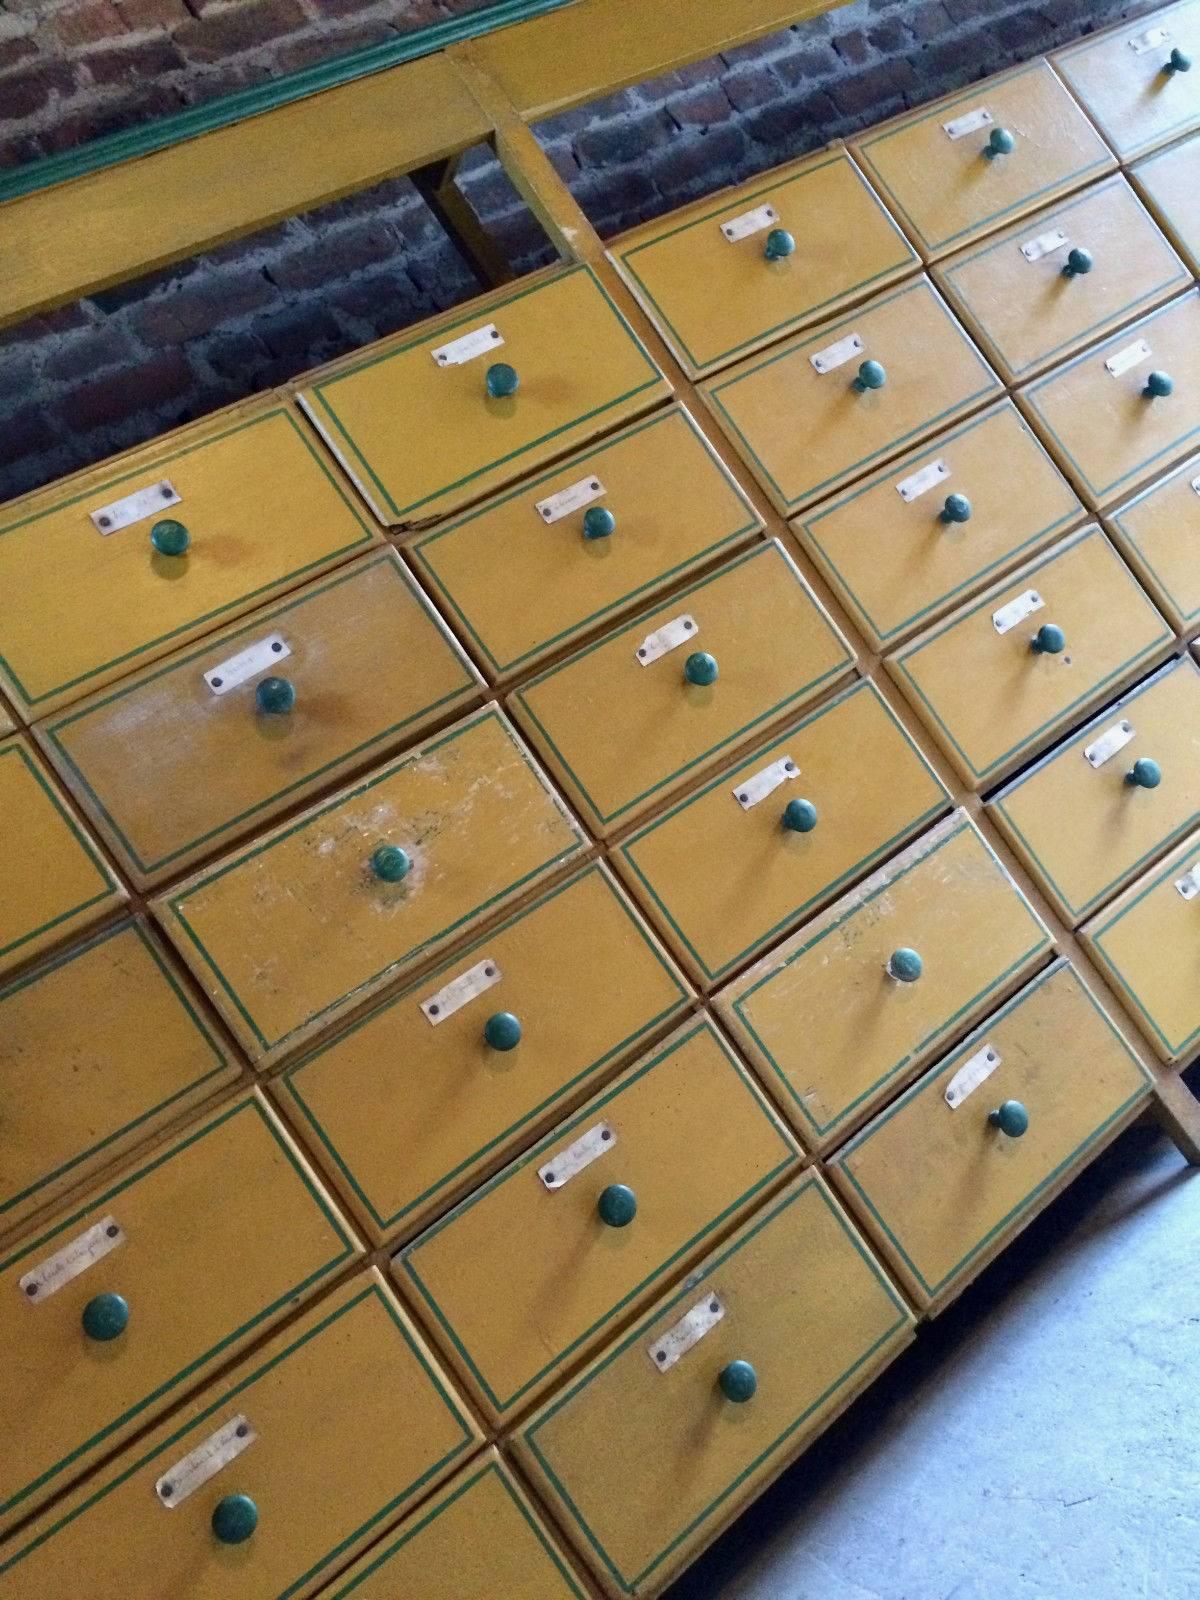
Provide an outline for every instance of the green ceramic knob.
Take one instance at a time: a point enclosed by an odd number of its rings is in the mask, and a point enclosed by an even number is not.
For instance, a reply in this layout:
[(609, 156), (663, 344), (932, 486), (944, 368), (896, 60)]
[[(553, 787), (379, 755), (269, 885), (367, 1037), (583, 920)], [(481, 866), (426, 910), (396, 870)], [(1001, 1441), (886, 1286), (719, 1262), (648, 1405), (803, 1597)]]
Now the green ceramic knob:
[(285, 678), (277, 676), (268, 676), (258, 683), (255, 693), (257, 708), (261, 713), (274, 715), (283, 714), (291, 711), (295, 703), (296, 696), (294, 687), (290, 681)]
[(411, 859), (403, 849), (390, 845), (380, 845), (372, 854), (370, 860), (371, 871), (384, 882), (394, 883), (402, 881), (408, 874), (411, 869)]
[(253, 1499), (243, 1494), (231, 1494), (223, 1497), (214, 1508), (211, 1519), (211, 1526), (216, 1539), (225, 1544), (234, 1545), (247, 1541), (255, 1531), (258, 1524), (258, 1509)]
[(719, 1384), (724, 1397), (733, 1403), (742, 1404), (753, 1398), (757, 1390), (757, 1375), (752, 1365), (744, 1360), (734, 1360), (726, 1365), (719, 1374)]
[(488, 368), (486, 374), (486, 393), (493, 398), (504, 398), (515, 394), (519, 386), (519, 374), (509, 363), (495, 363)]
[(1090, 251), (1083, 248), (1078, 247), (1071, 249), (1062, 270), (1062, 276), (1069, 278), (1086, 275), (1093, 269), (1094, 259)]
[(484, 1040), (491, 1048), (500, 1051), (509, 1051), (516, 1047), (522, 1036), (522, 1029), (518, 1018), (512, 1012), (500, 1011), (489, 1017), (484, 1028)]
[(881, 389), (886, 381), (886, 371), (882, 364), (874, 360), (866, 360), (859, 367), (857, 376), (853, 379), (851, 387), (858, 392)]
[(815, 805), (806, 799), (792, 799), (786, 806), (782, 815), (784, 829), (801, 833), (806, 833), (813, 830), (817, 824), (818, 814)]
[(776, 228), (770, 231), (767, 236), (764, 249), (764, 255), (766, 259), (772, 261), (785, 258), (793, 253), (795, 249), (795, 242), (793, 237), (787, 230)]
[(953, 493), (946, 497), (943, 508), (940, 514), (940, 521), (945, 524), (965, 523), (970, 520), (972, 513), (971, 501), (964, 495)]
[(1047, 622), (1040, 627), (1030, 643), (1030, 648), (1034, 653), (1057, 654), (1062, 652), (1065, 647), (1065, 636), (1062, 628)]
[(616, 519), (612, 512), (605, 507), (593, 506), (586, 511), (583, 520), (583, 534), (585, 539), (592, 540), (607, 538), (612, 534), (616, 526)]
[(1029, 1115), (1024, 1105), (1020, 1101), (1010, 1099), (1003, 1102), (1000, 1106), (989, 1113), (989, 1123), (1010, 1138), (1018, 1138), (1026, 1132), (1029, 1124)]
[(1160, 784), (1162, 775), (1159, 763), (1149, 758), (1139, 758), (1127, 773), (1125, 779), (1128, 785), (1154, 790)]
[(689, 655), (684, 665), (684, 674), (686, 681), (694, 685), (705, 686), (713, 684), (719, 676), (718, 662), (710, 653), (697, 651)]
[(1009, 130), (997, 126), (991, 132), (988, 143), (984, 148), (984, 155), (989, 159), (1011, 154), (1015, 147), (1015, 138)]
[(1190, 70), (1192, 63), (1191, 56), (1177, 47), (1173, 48), (1167, 61), (1164, 65), (1163, 70), (1166, 74), (1171, 75), (1178, 73), (1185, 73)]
[(185, 525), (175, 519), (165, 519), (155, 523), (152, 527), (150, 537), (152, 545), (156, 552), (164, 556), (178, 557), (186, 553), (190, 545), (190, 534)]
[(108, 1342), (117, 1338), (125, 1331), (129, 1320), (129, 1306), (121, 1295), (109, 1292), (101, 1294), (88, 1301), (83, 1310), (81, 1319), (83, 1330), (87, 1337), (98, 1342)]
[(601, 1193), (597, 1202), (597, 1212), (602, 1222), (612, 1228), (623, 1228), (633, 1221), (637, 1211), (637, 1200), (633, 1190), (626, 1185), (614, 1184), (606, 1187)]
[(1167, 373), (1155, 370), (1149, 373), (1141, 395), (1146, 398), (1158, 398), (1170, 396), (1173, 391), (1173, 380)]
[(906, 947), (901, 947), (894, 951), (888, 961), (886, 969), (889, 976), (902, 983), (913, 983), (921, 977), (923, 970), (923, 960), (916, 950)]

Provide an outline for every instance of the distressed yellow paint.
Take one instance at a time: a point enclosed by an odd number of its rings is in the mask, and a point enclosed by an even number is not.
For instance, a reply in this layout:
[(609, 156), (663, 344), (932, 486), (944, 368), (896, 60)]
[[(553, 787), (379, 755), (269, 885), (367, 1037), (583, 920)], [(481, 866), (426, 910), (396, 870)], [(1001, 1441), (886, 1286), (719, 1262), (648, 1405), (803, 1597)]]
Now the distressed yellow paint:
[(1178, 632), (1191, 635), (1200, 623), (1200, 564), (1196, 559), (1197, 538), (1200, 529), (1200, 453), (1189, 458), (1178, 469), (1155, 482), (1133, 499), (1111, 510), (1105, 519), (1106, 529)]
[(1139, 162), (1130, 170), (1130, 178), (1164, 229), (1195, 273), (1200, 273), (1200, 134), (1192, 136)]

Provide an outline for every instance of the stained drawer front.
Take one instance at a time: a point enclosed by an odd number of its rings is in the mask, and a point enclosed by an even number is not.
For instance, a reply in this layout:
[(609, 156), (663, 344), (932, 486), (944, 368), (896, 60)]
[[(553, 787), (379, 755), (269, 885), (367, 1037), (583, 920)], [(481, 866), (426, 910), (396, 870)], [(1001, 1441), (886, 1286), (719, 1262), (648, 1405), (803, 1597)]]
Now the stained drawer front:
[(208, 1121), (0, 1263), (0, 1334), (7, 1356), (0, 1388), (0, 1432), (16, 1446), (7, 1453), (0, 1520), (24, 1515), (165, 1408), (178, 1390), (230, 1356), (356, 1255), (358, 1248), (274, 1119), (254, 1096)]
[(836, 148), (686, 207), (622, 236), (610, 249), (609, 255), (689, 374), (697, 377), (886, 286), (919, 264), (917, 256), (845, 151)]
[(1200, 824), (1200, 673), (1188, 659), (1177, 661), (1113, 705), (997, 795), (989, 807), (994, 818), (1067, 921), (1078, 924), (1181, 834)]
[(760, 520), (685, 410), (674, 406), (415, 541), (409, 549), (424, 581), (435, 591), (485, 672), (494, 681), (505, 680), (634, 606), (760, 530)]
[(852, 151), (926, 260), (933, 260), (1091, 180), (1116, 165), (1086, 117), (1046, 63), (1038, 61), (994, 77), (963, 92), (895, 120), (852, 141)]
[(799, 1152), (737, 1059), (707, 1023), (697, 1020), (684, 1029), (395, 1258), (396, 1275), (435, 1330), (461, 1377), (491, 1417), (498, 1420), (530, 1405), (564, 1369), (599, 1343), (619, 1320), (645, 1304), (670, 1271), (700, 1253), (720, 1228), (744, 1214), (766, 1186), (799, 1165)]
[(945, 820), (716, 997), (717, 1010), (758, 1069), (806, 1147), (821, 1153), (833, 1147), (910, 1079), (951, 1037), (1005, 997), (1052, 950), (1048, 931), (963, 811)]
[[(98, 1480), (70, 1496), (26, 1529), (0, 1562), (0, 1583), (12, 1600), (31, 1600), (74, 1592), (144, 1600), (271, 1600), (312, 1595), (333, 1564), (358, 1549), (480, 1444), (479, 1434), (417, 1333), (376, 1271), (346, 1284), (112, 1464)], [(223, 1542), (213, 1527), (238, 1496), (250, 1499), (241, 1509), (254, 1529), (237, 1547)]]
[(742, 363), (701, 387), (702, 395), (779, 510), (791, 515), (999, 393), (999, 381), (924, 278), (869, 302), (853, 314)]
[(1200, 273), (1200, 133), (1137, 163), (1130, 173), (1132, 181), (1194, 273)]
[(0, 530), (0, 593), (20, 595), (21, 605), (7, 607), (0, 627), (0, 678), (20, 708), (39, 717), (154, 660), (380, 539), (344, 492), (331, 464), (291, 411), (273, 403), (222, 416), (10, 504)]
[(1038, 212), (981, 245), (948, 260), (934, 271), (935, 280), (1006, 380), (1017, 382), (1068, 356), (1189, 285), (1191, 275), (1122, 176), (1118, 175), (1064, 202)]
[(522, 687), (511, 698), (510, 711), (595, 831), (604, 835), (629, 822), (751, 736), (756, 728), (786, 716), (853, 668), (850, 651), (779, 541), (759, 546), (712, 576)]
[(1196, 558), (1200, 534), (1200, 455), (1195, 455), (1178, 468), (1108, 514), (1105, 525), (1177, 631), (1191, 634), (1200, 622), (1200, 565)]
[(1068, 963), (1058, 962), (1036, 979), (844, 1149), (829, 1168), (832, 1176), (920, 1307), (940, 1307), (951, 1299), (1066, 1182), (1079, 1162), (1090, 1158), (1138, 1113), (1150, 1092), (1150, 1078), (1104, 1010)]
[(496, 911), (582, 850), (582, 836), (498, 711), (487, 708), (171, 892), (155, 905), (156, 912), (233, 1030), (253, 1056), (264, 1061), (295, 1045), (487, 913)]
[(1172, 302), (1021, 391), (1017, 399), (1088, 505), (1098, 509), (1129, 493), (1193, 448), (1200, 435), (1200, 295), (1194, 292)]
[(126, 897), (114, 873), (61, 798), (35, 753), (22, 736), (0, 741), (0, 974), (81, 933), (120, 905)]
[(1093, 527), (1082, 531), (890, 657), (886, 664), (972, 788), (982, 788), (1051, 741), (1059, 730), (1154, 661), (1171, 642), (1171, 632), (1100, 531)]
[(817, 561), (869, 640), (880, 650), (947, 610), (1086, 516), (1085, 510), (1028, 425), (1008, 400), (888, 466), (835, 499), (825, 501), (791, 524), (804, 549)]
[(708, 989), (899, 846), (947, 807), (947, 793), (873, 685), (856, 685), (624, 841), (613, 855), (619, 871), (687, 969)]
[(300, 389), (296, 397), (344, 465), (379, 520), (394, 527), (420, 524), (476, 500), (597, 434), (649, 409), (671, 391), (589, 268), (580, 266), (546, 275), (532, 284), (473, 302), (468, 312), (392, 338), (326, 370)]
[(541, 1131), (590, 1085), (683, 1014), (690, 992), (657, 942), (605, 870), (594, 865), (403, 992), (289, 1070), (277, 1088), (284, 1106), (373, 1241), (412, 1233)]
[(912, 1317), (822, 1181), (811, 1173), (787, 1190), (519, 1430), (513, 1442), (520, 1460), (611, 1596), (657, 1594), (673, 1573), (722, 1529), (912, 1338)]

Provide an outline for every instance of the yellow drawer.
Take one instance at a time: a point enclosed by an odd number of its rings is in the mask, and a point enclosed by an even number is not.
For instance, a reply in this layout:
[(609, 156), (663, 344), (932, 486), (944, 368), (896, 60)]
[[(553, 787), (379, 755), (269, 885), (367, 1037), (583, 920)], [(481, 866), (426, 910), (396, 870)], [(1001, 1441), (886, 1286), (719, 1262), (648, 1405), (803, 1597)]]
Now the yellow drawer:
[(262, 1065), (312, 1035), (482, 917), (496, 912), (585, 849), (581, 833), (496, 708), (488, 707), (173, 890), (155, 903), (154, 911), (246, 1050)]
[(631, 821), (769, 724), (811, 701), (822, 690), (854, 670), (851, 652), (778, 540), (762, 544), (689, 589), (676, 593), (660, 608), (590, 646), (513, 693), (508, 704), (513, 715), (593, 830), (603, 837)]
[[(851, 141), (852, 151), (926, 260), (932, 260), (1092, 180), (1115, 166), (1113, 156), (1045, 61), (1036, 61), (984, 81), (939, 102), (898, 118)], [(993, 140), (1009, 149), (989, 155)]]
[(210, 637), (202, 647), (149, 670), (39, 726), (38, 737), (65, 782), (139, 888), (157, 884), (294, 805), (480, 699), (479, 679), (392, 551), (381, 551), (312, 587), (283, 606), (256, 614), (251, 624)]
[[(946, 791), (872, 683), (859, 683), (624, 841), (614, 852), (615, 864), (671, 947), (704, 988), (712, 987), (926, 825), (948, 806)], [(737, 797), (750, 796), (748, 808)]]
[[(334, 1565), (357, 1550), (479, 1445), (480, 1433), (437, 1370), (423, 1341), (374, 1270), (344, 1285), (267, 1344), (219, 1385), (207, 1390), (115, 1462), (97, 1482), (73, 1493), (27, 1528), (0, 1562), (0, 1589), (14, 1600), (41, 1600), (80, 1591), (101, 1600), (273, 1600), (311, 1596)], [(212, 1519), (232, 1517), (234, 1498), (248, 1497), (253, 1506), (241, 1508), (251, 1532), (237, 1545), (221, 1541)], [(200, 1450), (210, 1455), (203, 1468), (188, 1461)]]
[(1015, 383), (1066, 357), (1189, 285), (1189, 272), (1124, 179), (1118, 174), (1079, 195), (1040, 211), (971, 250), (955, 256), (934, 270), (935, 281), (1006, 380)]
[(397, 335), (326, 369), (297, 391), (298, 401), (330, 445), (379, 520), (391, 526), (420, 525), (478, 499), (601, 432), (642, 413), (670, 394), (669, 386), (589, 268), (576, 266), (472, 302), (468, 310)]
[(823, 502), (790, 525), (804, 548), (821, 568), (868, 639), (880, 651), (931, 620), (1086, 516), (1081, 504), (1012, 402), (1007, 401), (895, 462), (837, 498)]
[[(1171, 665), (1113, 705), (999, 793), (989, 806), (993, 817), (1068, 923), (1076, 925), (1180, 835), (1200, 824), (1200, 671), (1186, 658)], [(1153, 764), (1134, 771), (1139, 761)]]
[(918, 258), (844, 149), (834, 148), (681, 209), (621, 236), (608, 254), (687, 372), (697, 377), (881, 289), (919, 265)]
[[(1053, 64), (1122, 160), (1130, 159), (1200, 124), (1200, 85), (1191, 67), (1200, 48), (1200, 4), (1195, 0), (1186, 0), (1181, 4), (1155, 11), (1056, 53)], [(1177, 51), (1182, 55), (1181, 70), (1176, 70)]]
[(1091, 705), (1110, 695), (1165, 652), (1173, 635), (1101, 532), (1094, 526), (1081, 531), (889, 657), (886, 664), (966, 782), (973, 788), (984, 788), (1043, 747)]
[[(0, 593), (20, 596), (20, 604), (6, 607), (0, 625), (0, 680), (25, 715), (41, 717), (155, 659), (378, 541), (300, 419), (277, 401), (224, 414), (9, 504), (0, 531)], [(191, 541), (183, 554), (160, 553), (151, 539), (167, 544), (176, 524), (184, 526)], [(102, 533), (92, 517), (109, 516), (118, 526)], [(161, 485), (180, 496), (163, 499)]]
[[(654, 1593), (795, 1457), (912, 1338), (912, 1316), (820, 1178), (810, 1172), (793, 1185), (712, 1256), (678, 1289), (522, 1427), (512, 1443), (538, 1489), (613, 1597)], [(753, 1381), (736, 1362), (750, 1365), (757, 1388), (748, 1401), (726, 1398), (725, 1387), (743, 1395)], [(654, 1361), (665, 1340), (676, 1360)], [(669, 1339), (691, 1313), (688, 1331)]]
[(617, 1081), (394, 1258), (393, 1269), (441, 1341), (458, 1374), (491, 1420), (499, 1421), (528, 1406), (611, 1332), (614, 1324), (650, 1299), (670, 1272), (697, 1256), (723, 1227), (748, 1211), (764, 1190), (800, 1165), (800, 1153), (742, 1065), (706, 1021), (696, 1019)]
[(61, 799), (25, 738), (16, 736), (0, 744), (0, 974), (81, 933), (123, 903), (125, 894), (112, 870)]
[[(1067, 962), (1059, 961), (1045, 971), (835, 1157), (829, 1172), (920, 1308), (942, 1308), (1063, 1187), (1080, 1161), (1089, 1160), (1138, 1113), (1150, 1091), (1150, 1078), (1101, 1006)], [(957, 1105), (946, 1099), (953, 1085)]]
[(729, 986), (716, 999), (717, 1010), (766, 1083), (807, 1148), (822, 1154), (840, 1142), (964, 1028), (1006, 996), (1052, 950), (1048, 931), (963, 810), (957, 811)]
[(1200, 565), (1196, 559), (1197, 541), (1200, 536), (1200, 455), (1194, 455), (1184, 464), (1108, 514), (1105, 525), (1166, 616), (1180, 634), (1191, 634), (1200, 623)]
[[(28, 1513), (166, 1408), (179, 1390), (230, 1358), (360, 1252), (296, 1151), (256, 1095), (218, 1114), (0, 1263), (0, 1340), (7, 1355), (0, 1380), (0, 1435), (10, 1442), (0, 1495), (0, 1526)], [(121, 1331), (121, 1300), (127, 1309), (127, 1326)]]
[(374, 1243), (401, 1234), (408, 1237), (550, 1124), (609, 1072), (681, 1017), (691, 992), (605, 869), (595, 864), (360, 1021), (289, 1069), (277, 1086), (282, 1103)]
[[(1131, 491), (1195, 447), (1200, 429), (1200, 296), (1195, 291), (1168, 304), (1020, 392), (1018, 400), (1089, 506), (1097, 510)], [(1149, 389), (1169, 387), (1171, 394), (1149, 394)]]
[(1193, 136), (1138, 163), (1130, 172), (1130, 177), (1159, 222), (1194, 272), (1200, 273), (1200, 135)]
[(852, 315), (741, 364), (699, 390), (718, 422), (753, 469), (775, 506), (786, 515), (799, 510), (999, 393), (1001, 385), (926, 279), (869, 302)]
[(491, 681), (504, 681), (625, 612), (761, 530), (761, 521), (686, 411), (672, 406), (453, 522), (415, 540), (409, 552), (423, 580), (435, 592)]

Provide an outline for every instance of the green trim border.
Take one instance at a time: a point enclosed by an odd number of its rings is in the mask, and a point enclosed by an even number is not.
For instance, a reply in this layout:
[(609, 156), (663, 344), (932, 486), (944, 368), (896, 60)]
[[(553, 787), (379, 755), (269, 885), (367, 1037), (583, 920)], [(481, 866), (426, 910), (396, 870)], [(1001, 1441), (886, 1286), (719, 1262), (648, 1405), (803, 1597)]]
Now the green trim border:
[(1182, 130), (1186, 132), (1200, 126), (1200, 111), (1193, 106), (1185, 115), (1153, 135), (1152, 139), (1127, 145), (1120, 143), (1113, 128), (1111, 118), (1105, 116), (1097, 103), (1078, 85), (1071, 81), (1070, 60), (1119, 41), (1128, 43), (1128, 36), (1144, 30), (1144, 24), (1150, 20), (1160, 24), (1163, 19), (1188, 10), (1187, 4), (1181, 3), (1132, 18), (1121, 24), (1105, 29), (1099, 34), (1058, 50), (1050, 59), (1051, 64), (1067, 83), (1068, 87), (1123, 163), (1131, 161), (1145, 153), (1157, 153), (1160, 144), (1167, 142)]
[(1200, 618), (1200, 600), (1190, 611), (1184, 612), (1172, 585), (1166, 582), (1147, 554), (1144, 545), (1125, 525), (1122, 519), (1132, 509), (1167, 488), (1178, 478), (1200, 467), (1200, 455), (1192, 455), (1173, 470), (1155, 481), (1117, 508), (1104, 514), (1105, 521), (1115, 529), (1123, 544), (1128, 547), (1130, 559), (1143, 567), (1180, 617), (1185, 628)]

